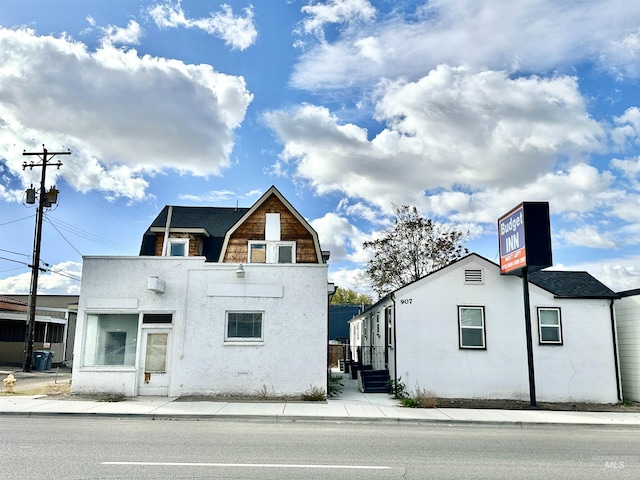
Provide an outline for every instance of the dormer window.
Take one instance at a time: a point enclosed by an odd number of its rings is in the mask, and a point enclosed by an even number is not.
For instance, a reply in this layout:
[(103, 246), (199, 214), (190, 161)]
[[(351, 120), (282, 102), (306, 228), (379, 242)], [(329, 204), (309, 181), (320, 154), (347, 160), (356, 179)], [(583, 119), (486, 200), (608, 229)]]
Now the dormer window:
[(280, 241), (276, 242), (268, 241), (249, 241), (249, 263), (295, 263), (295, 242), (290, 242)]
[(189, 248), (189, 238), (170, 238), (168, 248), (168, 256), (188, 256)]

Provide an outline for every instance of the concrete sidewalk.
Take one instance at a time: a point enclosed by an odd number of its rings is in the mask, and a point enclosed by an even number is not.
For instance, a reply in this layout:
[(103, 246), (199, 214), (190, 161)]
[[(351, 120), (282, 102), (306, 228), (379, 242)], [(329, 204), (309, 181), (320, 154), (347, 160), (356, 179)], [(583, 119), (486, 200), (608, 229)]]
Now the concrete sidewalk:
[[(332, 421), (336, 422), (353, 421), (387, 422), (442, 423), (449, 424), (464, 423), (518, 425), (588, 425), (630, 427), (640, 427), (640, 413), (556, 411), (542, 410), (509, 410), (444, 408), (418, 409), (401, 407), (398, 401), (385, 394), (363, 394), (357, 390), (356, 381), (344, 377), (344, 391), (336, 398), (321, 402), (298, 402), (276, 401), (234, 402), (158, 397), (127, 398), (121, 401), (111, 402), (71, 397), (60, 399), (43, 395), (23, 396), (18, 395), (0, 396), (0, 414), (25, 416), (46, 415), (108, 416), (115, 417), (141, 416), (149, 418), (246, 420), (267, 421)], [(49, 379), (53, 379), (55, 372), (50, 372)], [(41, 373), (31, 374), (45, 378)]]

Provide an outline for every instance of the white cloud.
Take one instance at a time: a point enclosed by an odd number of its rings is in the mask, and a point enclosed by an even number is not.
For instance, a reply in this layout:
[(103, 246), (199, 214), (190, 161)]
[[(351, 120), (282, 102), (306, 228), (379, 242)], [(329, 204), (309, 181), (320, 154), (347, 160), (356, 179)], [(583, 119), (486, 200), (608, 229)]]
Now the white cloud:
[(126, 28), (109, 25), (108, 27), (101, 27), (100, 30), (104, 33), (101, 42), (105, 45), (138, 45), (143, 32), (139, 24), (135, 20), (130, 20)]
[(254, 190), (244, 193), (239, 193), (229, 190), (220, 190), (218, 191), (211, 191), (200, 195), (184, 194), (179, 195), (180, 200), (187, 200), (195, 202), (209, 202), (213, 203), (222, 202), (228, 202), (232, 200), (242, 199), (243, 200), (254, 198), (264, 193), (260, 190)]
[(362, 247), (363, 242), (369, 239), (368, 236), (349, 223), (347, 219), (330, 212), (318, 219), (311, 221), (310, 224), (318, 234), (322, 248), (331, 252), (330, 262), (350, 261), (360, 263), (364, 263), (368, 261), (370, 257), (369, 253), (364, 251)]
[[(40, 149), (42, 144), (53, 150), (70, 148), (74, 154), (59, 171), (51, 171), (52, 182), (60, 175), (80, 191), (99, 189), (112, 195), (138, 199), (144, 197), (147, 182), (141, 175), (170, 169), (202, 176), (217, 174), (230, 165), (229, 155), (233, 147), (233, 130), (239, 126), (252, 99), (242, 78), (216, 72), (209, 65), (189, 65), (180, 61), (147, 56), (140, 57), (135, 50), (122, 50), (106, 45), (91, 53), (83, 44), (65, 37), (38, 36), (31, 30), (0, 29), (0, 116), (4, 128), (0, 128), (0, 152), (12, 174), (21, 177), (26, 185), (33, 182), (32, 174), (22, 171), (22, 149)], [(36, 146), (32, 139), (39, 139)]]
[(223, 39), (225, 43), (235, 49), (244, 50), (254, 44), (258, 34), (253, 18), (253, 6), (249, 6), (243, 10), (245, 16), (234, 16), (231, 6), (225, 4), (221, 5), (221, 11), (213, 13), (207, 18), (191, 19), (186, 16), (182, 8), (180, 0), (174, 1), (169, 0), (149, 8), (149, 13), (159, 28), (175, 28), (179, 27), (199, 29)]
[(611, 234), (606, 233), (604, 234), (600, 233), (594, 226), (584, 226), (572, 231), (560, 230), (559, 236), (568, 246), (582, 246), (607, 249), (619, 247), (611, 237)]
[(382, 85), (376, 108), (376, 118), (387, 126), (369, 141), (367, 131), (357, 125), (345, 123), (323, 106), (304, 105), (291, 112), (278, 111), (267, 114), (266, 119), (283, 143), (278, 169), (289, 170), (312, 185), (318, 193), (339, 192), (353, 199), (362, 199), (387, 211), (392, 203), (414, 205), (441, 215), (460, 212), (455, 221), (477, 220), (490, 206), (491, 222), (511, 204), (509, 191), (521, 201), (524, 192), (536, 198), (562, 197), (570, 208), (580, 209), (595, 202), (599, 193), (611, 184), (611, 176), (583, 163), (587, 155), (602, 148), (604, 133), (602, 127), (588, 115), (575, 78), (564, 76), (549, 78), (530, 77), (512, 79), (505, 72), (479, 71), (466, 67), (441, 66), (416, 82), (387, 82)]
[(619, 148), (625, 148), (629, 144), (636, 144), (640, 143), (640, 109), (637, 107), (629, 107), (624, 113), (624, 114), (613, 119), (616, 126), (612, 128), (610, 134), (613, 141)]
[[(67, 261), (48, 267), (48, 271), (44, 273), (40, 273), (38, 277), (38, 294), (57, 294), (78, 295), (80, 292), (80, 281), (82, 268), (82, 264), (77, 262)], [(16, 275), (0, 279), (0, 292), (7, 294), (28, 294), (30, 289), (31, 275), (30, 271)]]
[[(301, 57), (293, 76), (293, 83), (300, 88), (342, 88), (348, 84), (369, 85), (381, 78), (397, 78), (399, 74), (410, 79), (417, 79), (441, 63), (456, 65), (467, 64), (496, 70), (527, 71), (551, 71), (564, 65), (590, 61), (619, 75), (639, 76), (638, 57), (640, 53), (639, 41), (640, 3), (623, 0), (585, 0), (578, 2), (560, 2), (552, 0), (432, 0), (419, 7), (409, 21), (392, 10), (391, 14), (366, 28), (344, 30), (334, 43), (321, 42)], [(361, 52), (364, 39), (371, 45), (385, 46), (376, 50), (375, 61)], [(309, 20), (321, 25), (321, 20), (313, 17)]]
[(374, 18), (376, 14), (376, 9), (372, 6), (368, 0), (329, 0), (325, 2), (314, 2), (301, 8), (301, 11), (309, 16), (303, 20), (303, 28), (306, 33), (313, 33), (322, 36), (322, 30), (326, 24), (340, 24), (349, 22), (355, 20), (370, 20)]
[(377, 296), (366, 280), (364, 269), (354, 268), (352, 269), (346, 268), (334, 270), (329, 272), (329, 281), (333, 283), (338, 287), (355, 291), (358, 293), (370, 296), (375, 302)]

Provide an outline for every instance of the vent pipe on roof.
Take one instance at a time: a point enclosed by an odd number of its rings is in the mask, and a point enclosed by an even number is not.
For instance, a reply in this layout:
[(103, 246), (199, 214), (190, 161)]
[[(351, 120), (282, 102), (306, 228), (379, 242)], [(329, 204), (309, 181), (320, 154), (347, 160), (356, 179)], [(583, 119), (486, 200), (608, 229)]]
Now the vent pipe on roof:
[(169, 234), (172, 215), (173, 207), (169, 205), (168, 210), (167, 217), (164, 235), (163, 242), (162, 251), (161, 255), (166, 257), (167, 253), (167, 250)]

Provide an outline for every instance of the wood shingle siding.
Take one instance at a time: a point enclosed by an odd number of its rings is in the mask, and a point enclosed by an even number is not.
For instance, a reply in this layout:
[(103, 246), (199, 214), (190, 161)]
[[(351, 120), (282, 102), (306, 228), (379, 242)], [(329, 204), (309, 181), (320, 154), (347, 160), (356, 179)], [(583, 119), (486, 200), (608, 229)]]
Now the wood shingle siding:
[(222, 261), (226, 263), (246, 263), (248, 259), (248, 242), (252, 240), (265, 240), (266, 213), (280, 213), (281, 241), (296, 241), (296, 263), (321, 263), (317, 257), (313, 238), (309, 232), (279, 199), (275, 196), (271, 196), (231, 235), (225, 255)]

